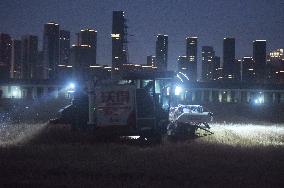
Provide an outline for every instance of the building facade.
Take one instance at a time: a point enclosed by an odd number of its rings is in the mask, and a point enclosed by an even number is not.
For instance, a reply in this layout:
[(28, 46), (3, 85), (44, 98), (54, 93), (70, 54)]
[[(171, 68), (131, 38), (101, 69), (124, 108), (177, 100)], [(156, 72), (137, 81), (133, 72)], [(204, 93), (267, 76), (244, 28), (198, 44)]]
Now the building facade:
[(21, 65), (21, 78), (24, 79), (37, 79), (36, 75), (37, 70), (38, 58), (38, 38), (37, 36), (29, 35), (24, 35), (26, 36), (22, 36), (22, 42)]
[(115, 80), (115, 78), (119, 78), (119, 70), (122, 66), (123, 64), (127, 64), (127, 31), (126, 20), (124, 16), (124, 12), (122, 11), (113, 11), (112, 28), (112, 32), (111, 36), (112, 40), (112, 76)]
[(60, 60), (59, 64), (62, 65), (68, 65), (70, 53), (70, 32), (65, 30), (60, 30), (59, 44), (60, 46)]
[(192, 84), (185, 86), (184, 91), (180, 94), (180, 98), (183, 103), (190, 104), (196, 104), (225, 103), (245, 104), (262, 105), (269, 105), (284, 104), (284, 89), (283, 85), (264, 84), (242, 83), (234, 83), (214, 82), (208, 83), (198, 83)]
[(81, 30), (79, 34), (79, 39), (78, 39), (80, 47), (81, 46), (87, 46), (91, 49), (87, 49), (93, 52), (92, 58), (94, 58), (92, 62), (94, 62), (91, 64), (96, 64), (97, 45), (97, 31), (93, 29), (83, 29), (85, 30)]
[(276, 49), (269, 53), (268, 57), (267, 58), (267, 62), (268, 72), (267, 79), (271, 82), (280, 83), (284, 83), (284, 49)]
[(256, 78), (256, 82), (262, 83), (265, 82), (267, 73), (266, 70), (266, 40), (257, 40), (253, 41), (253, 57), (255, 64), (255, 70)]
[(160, 34), (158, 36), (157, 34), (156, 45), (156, 59), (157, 67), (159, 71), (165, 71), (167, 70), (168, 58), (168, 35), (164, 35)]
[(150, 66), (156, 67), (156, 56), (154, 56), (150, 55), (152, 56), (147, 56), (147, 65)]
[(202, 77), (202, 81), (212, 81), (214, 78), (215, 66), (214, 62), (215, 52), (212, 46), (202, 46), (202, 69), (201, 73)]
[(59, 64), (60, 57), (59, 44), (59, 37), (60, 35), (59, 24), (53, 22), (49, 22), (44, 25), (43, 45), (43, 79), (56, 79), (57, 77), (57, 67)]
[(227, 81), (233, 81), (237, 79), (237, 70), (235, 58), (235, 38), (224, 38), (223, 43), (223, 79)]
[(244, 57), (242, 58), (241, 67), (241, 81), (246, 82), (254, 82), (255, 80), (255, 73), (254, 62), (252, 57)]
[(191, 81), (197, 81), (197, 61), (198, 53), (197, 55), (198, 43), (198, 38), (196, 37), (187, 37), (186, 40), (186, 55), (188, 59), (189, 65), (188, 69), (189, 67), (188, 77), (189, 77)]
[(11, 51), (11, 63), (10, 78), (15, 79), (20, 79), (21, 77), (21, 59), (22, 49), (21, 40), (14, 40), (16, 39), (12, 40)]
[(178, 72), (182, 72), (184, 74), (189, 78), (190, 74), (189, 60), (187, 56), (179, 56), (177, 62), (178, 68)]
[(221, 60), (222, 59), (218, 56), (214, 56), (213, 59), (214, 64), (213, 73), (213, 79), (214, 81), (220, 79), (221, 79), (222, 75)]
[(11, 38), (9, 34), (1, 33), (0, 34), (0, 79), (9, 79), (10, 75), (11, 61), (11, 46), (12, 42)]
[(72, 66), (73, 73), (73, 77), (78, 81), (87, 81), (90, 75), (90, 66), (94, 66), (96, 65), (95, 58), (96, 53), (93, 53), (93, 49), (88, 45), (73, 45), (71, 49), (70, 61), (70, 65)]

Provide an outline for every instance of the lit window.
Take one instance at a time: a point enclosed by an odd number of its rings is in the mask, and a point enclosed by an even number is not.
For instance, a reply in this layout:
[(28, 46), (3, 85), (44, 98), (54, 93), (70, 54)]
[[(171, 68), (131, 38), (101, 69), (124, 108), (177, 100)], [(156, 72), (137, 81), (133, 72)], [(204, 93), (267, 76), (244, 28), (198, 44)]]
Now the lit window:
[(120, 34), (111, 34), (111, 37), (114, 38), (120, 38)]

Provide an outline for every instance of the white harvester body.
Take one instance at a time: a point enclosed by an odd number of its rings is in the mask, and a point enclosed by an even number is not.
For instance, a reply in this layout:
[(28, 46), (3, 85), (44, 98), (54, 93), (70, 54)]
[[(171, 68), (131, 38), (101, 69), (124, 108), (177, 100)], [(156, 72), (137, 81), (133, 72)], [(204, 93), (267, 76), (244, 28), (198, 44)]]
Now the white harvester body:
[(209, 131), (210, 127), (208, 123), (210, 123), (213, 119), (213, 114), (210, 112), (204, 112), (203, 107), (200, 105), (182, 105), (180, 104), (176, 107), (171, 107), (169, 114), (169, 120), (170, 122), (168, 128), (168, 135), (172, 136), (176, 136), (178, 137), (181, 135), (191, 135), (191, 136), (195, 135), (195, 133), (197, 129), (201, 129), (211, 134), (213, 133)]

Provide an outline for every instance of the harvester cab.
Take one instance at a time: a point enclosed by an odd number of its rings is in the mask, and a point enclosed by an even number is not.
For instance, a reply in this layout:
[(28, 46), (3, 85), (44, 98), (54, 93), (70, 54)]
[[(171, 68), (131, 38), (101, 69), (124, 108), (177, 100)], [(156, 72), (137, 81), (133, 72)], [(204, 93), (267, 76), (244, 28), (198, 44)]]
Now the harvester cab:
[(170, 91), (171, 79), (149, 79), (135, 78), (137, 79), (125, 80), (121, 80), (117, 82), (111, 81), (103, 81), (96, 84), (97, 85), (91, 84), (89, 88), (89, 119), (88, 124), (95, 127), (98, 132), (100, 131), (105, 133), (118, 135), (129, 136), (138, 135), (149, 139), (159, 138), (166, 133), (168, 122), (168, 118), (170, 106)]

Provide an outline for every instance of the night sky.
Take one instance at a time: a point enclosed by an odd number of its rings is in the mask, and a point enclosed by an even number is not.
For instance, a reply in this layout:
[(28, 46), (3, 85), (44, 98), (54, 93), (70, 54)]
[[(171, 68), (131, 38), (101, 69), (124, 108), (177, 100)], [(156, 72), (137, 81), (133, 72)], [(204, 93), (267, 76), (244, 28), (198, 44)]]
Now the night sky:
[(131, 63), (146, 63), (146, 55), (155, 55), (155, 45), (156, 35), (160, 33), (169, 35), (169, 64), (172, 68), (176, 66), (176, 60), (179, 55), (185, 55), (185, 38), (188, 36), (199, 36), (199, 55), (201, 55), (201, 45), (213, 45), (217, 55), (222, 57), (222, 41), (224, 37), (236, 37), (236, 52), (237, 58), (252, 55), (252, 41), (256, 39), (266, 39), (268, 51), (278, 48), (284, 47), (284, 0), (187, 0), (48, 0), (44, 1), (38, 0), (0, 0), (0, 32), (9, 33), (15, 38), (20, 38), (21, 35), (28, 34), (39, 35), (40, 44), (42, 42), (43, 24), (49, 21), (54, 21), (60, 24), (61, 29), (71, 30), (72, 44), (75, 40), (75, 33), (84, 28), (95, 28), (98, 32), (98, 53), (97, 62), (100, 64), (111, 64), (111, 40), (110, 36), (111, 32), (112, 14), (112, 10), (124, 10), (128, 19), (129, 33), (134, 36), (129, 36), (129, 51)]

